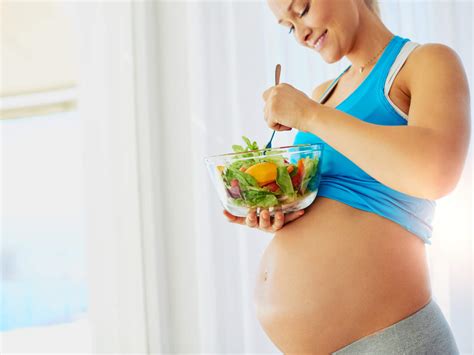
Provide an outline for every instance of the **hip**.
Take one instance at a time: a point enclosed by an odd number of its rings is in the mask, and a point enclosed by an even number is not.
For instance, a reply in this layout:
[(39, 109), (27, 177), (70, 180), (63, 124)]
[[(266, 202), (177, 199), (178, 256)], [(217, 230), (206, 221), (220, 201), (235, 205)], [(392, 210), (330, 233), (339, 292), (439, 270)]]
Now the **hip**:
[(428, 304), (424, 306), (413, 314), (385, 328), (349, 344), (333, 353), (334, 355), (365, 354), (382, 354), (391, 355), (404, 354), (408, 355), (429, 354), (458, 355), (459, 351), (454, 336), (450, 327), (440, 308), (434, 299), (431, 299)]

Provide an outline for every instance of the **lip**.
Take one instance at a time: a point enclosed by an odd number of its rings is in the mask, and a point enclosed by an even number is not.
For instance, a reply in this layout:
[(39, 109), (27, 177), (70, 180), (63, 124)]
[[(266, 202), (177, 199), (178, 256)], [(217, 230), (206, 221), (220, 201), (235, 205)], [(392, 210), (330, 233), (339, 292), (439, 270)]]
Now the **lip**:
[(322, 36), (323, 37), (326, 33), (327, 35), (328, 30), (326, 30), (328, 29), (324, 30), (322, 34), (319, 36), (317, 38), (311, 45), (310, 43), (310, 47), (315, 48), (316, 48), (316, 45)]

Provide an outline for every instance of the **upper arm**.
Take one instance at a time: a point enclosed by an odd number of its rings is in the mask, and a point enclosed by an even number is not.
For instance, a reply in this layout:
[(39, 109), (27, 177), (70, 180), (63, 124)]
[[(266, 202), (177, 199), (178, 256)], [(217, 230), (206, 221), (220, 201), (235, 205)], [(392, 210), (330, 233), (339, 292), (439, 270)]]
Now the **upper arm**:
[(432, 157), (435, 162), (440, 157), (439, 166), (448, 177), (449, 185), (453, 188), (457, 184), (463, 168), (470, 140), (470, 98), (467, 77), (461, 61), (456, 52), (447, 46), (440, 44), (426, 44), (417, 48), (410, 57), (412, 63), (407, 82), (411, 98), (408, 125), (428, 128), (433, 132), (439, 146), (438, 157)]
[(316, 87), (313, 91), (311, 96), (313, 100), (319, 102), (321, 97), (323, 94), (333, 81), (332, 79), (327, 81), (326, 81)]

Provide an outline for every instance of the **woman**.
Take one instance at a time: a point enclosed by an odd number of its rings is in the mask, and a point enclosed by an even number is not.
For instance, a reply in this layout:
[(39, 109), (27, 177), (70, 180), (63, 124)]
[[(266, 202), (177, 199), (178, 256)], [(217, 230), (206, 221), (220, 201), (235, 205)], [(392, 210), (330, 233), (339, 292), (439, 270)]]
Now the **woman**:
[(339, 354), (459, 354), (450, 328), (439, 307), (432, 298), (425, 244), (430, 244), (435, 200), (446, 195), (454, 189), (462, 172), (470, 137), (469, 87), (461, 61), (453, 50), (441, 44), (419, 45), (391, 33), (379, 19), (377, 3), (367, 0), (269, 0), (270, 8), (281, 25), (289, 27), (300, 44), (318, 52), (327, 63), (337, 62), (344, 56), (352, 63), (339, 77), (315, 87), (312, 98), (284, 82), (264, 91), (265, 118), (269, 127), (280, 131), (298, 129), (294, 144), (322, 142), (325, 146), (321, 182), (316, 200), (303, 214), (296, 212), (284, 216), (280, 213), (270, 219), (268, 211), (263, 211), (258, 219), (253, 211), (245, 218), (235, 217), (224, 211), (230, 221), (276, 233), (262, 257), (255, 293), (257, 316), (265, 332), (283, 353)]

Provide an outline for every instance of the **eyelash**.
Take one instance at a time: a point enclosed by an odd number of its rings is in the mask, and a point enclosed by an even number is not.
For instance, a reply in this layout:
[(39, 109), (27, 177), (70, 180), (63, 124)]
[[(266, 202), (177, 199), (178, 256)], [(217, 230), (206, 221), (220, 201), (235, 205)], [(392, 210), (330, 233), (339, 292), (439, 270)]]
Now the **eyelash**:
[[(300, 18), (304, 16), (309, 10), (309, 4), (304, 10), (300, 16)], [(290, 31), (288, 32), (290, 35), (293, 30), (294, 32), (294, 26), (291, 26)]]

